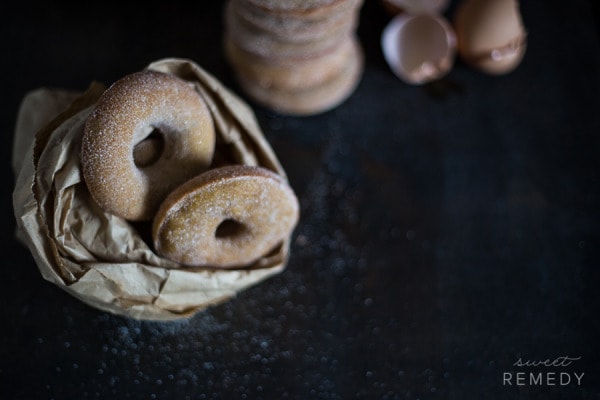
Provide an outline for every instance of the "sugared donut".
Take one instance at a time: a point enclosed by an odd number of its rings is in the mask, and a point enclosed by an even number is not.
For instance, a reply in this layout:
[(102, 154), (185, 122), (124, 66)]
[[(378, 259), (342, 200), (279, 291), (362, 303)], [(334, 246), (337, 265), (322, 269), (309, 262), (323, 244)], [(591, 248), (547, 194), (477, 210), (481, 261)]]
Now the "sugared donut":
[(230, 38), (226, 37), (224, 41), (225, 54), (237, 73), (245, 76), (250, 80), (263, 87), (287, 91), (296, 91), (317, 86), (332, 79), (339, 74), (357, 53), (359, 46), (357, 39), (352, 38), (341, 42), (326, 54), (315, 57), (294, 59), (278, 63), (271, 60), (258, 57), (244, 51)]
[(291, 42), (308, 41), (314, 41), (329, 35), (344, 24), (353, 24), (363, 0), (341, 0), (329, 5), (323, 5), (306, 12), (275, 12), (246, 0), (230, 0), (226, 7), (231, 7), (243, 22), (252, 26), (256, 29), (267, 32), (283, 41)]
[(167, 197), (160, 207), (154, 219), (152, 232), (155, 249), (161, 256), (186, 266), (206, 266), (224, 268), (245, 266), (265, 255), (282, 243), (291, 233), (299, 219), (299, 208), (298, 201), (293, 191), (282, 177), (264, 168), (241, 165), (229, 165), (208, 170), (177, 188)]
[(215, 144), (215, 134), (212, 118), (204, 101), (192, 85), (175, 76), (148, 70), (126, 75), (104, 92), (86, 122), (82, 142), (81, 159), (84, 178), (92, 197), (104, 210), (129, 220), (150, 220), (166, 196), (177, 186), (207, 169), (211, 163)]
[(328, 54), (350, 36), (358, 24), (357, 16), (358, 9), (341, 23), (335, 24), (322, 34), (307, 40), (286, 40), (272, 32), (263, 30), (254, 26), (242, 18), (237, 11), (234, 3), (229, 3), (224, 12), (224, 19), (228, 37), (240, 48), (246, 52), (265, 58), (274, 60), (279, 63), (297, 59), (318, 57)]
[(272, 86), (263, 86), (249, 75), (245, 75), (246, 70), (236, 69), (236, 75), (238, 82), (245, 92), (256, 102), (283, 114), (292, 115), (310, 115), (326, 111), (335, 107), (347, 99), (353, 92), (360, 82), (364, 66), (364, 57), (361, 46), (353, 45), (346, 57), (346, 63), (332, 76), (317, 85), (310, 87), (298, 88), (294, 90), (284, 89)]

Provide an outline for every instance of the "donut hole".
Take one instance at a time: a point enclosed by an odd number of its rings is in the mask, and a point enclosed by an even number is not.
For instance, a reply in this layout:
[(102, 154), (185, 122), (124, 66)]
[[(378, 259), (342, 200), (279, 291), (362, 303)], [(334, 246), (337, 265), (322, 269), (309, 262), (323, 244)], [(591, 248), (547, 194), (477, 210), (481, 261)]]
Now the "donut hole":
[(234, 239), (238, 237), (242, 236), (248, 232), (247, 227), (243, 224), (233, 219), (224, 219), (217, 227), (215, 234), (216, 239)]
[(164, 150), (165, 144), (165, 140), (161, 131), (156, 128), (152, 128), (151, 132), (141, 141), (134, 146), (133, 153), (133, 157), (136, 167), (141, 168), (147, 167), (157, 162), (160, 158)]

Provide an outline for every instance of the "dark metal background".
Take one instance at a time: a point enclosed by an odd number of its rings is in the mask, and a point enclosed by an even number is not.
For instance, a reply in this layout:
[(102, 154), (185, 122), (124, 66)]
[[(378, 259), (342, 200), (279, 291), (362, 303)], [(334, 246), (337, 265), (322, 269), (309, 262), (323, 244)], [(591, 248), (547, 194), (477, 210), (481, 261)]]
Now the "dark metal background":
[[(29, 252), (15, 240), (11, 196), (14, 179), (10, 167), (12, 136), (18, 105), (27, 91), (43, 86), (84, 89), (92, 79), (109, 83), (157, 59), (170, 56), (191, 58), (240, 95), (221, 50), (222, 2), (197, 1), (127, 9), (102, 3), (73, 7), (17, 5), (0, 26), (2, 162), (2, 270), (0, 282), (0, 399), (211, 399), (215, 398), (280, 399), (526, 399), (533, 398), (598, 399), (600, 380), (599, 257), (600, 45), (593, 1), (524, 1), (521, 6), (530, 44), (522, 65), (510, 75), (490, 78), (457, 62), (450, 74), (439, 82), (415, 88), (397, 80), (383, 61), (378, 37), (389, 18), (376, 0), (366, 0), (358, 32), (366, 53), (366, 71), (354, 95), (335, 110), (316, 116), (300, 118), (277, 115), (251, 103), (265, 133), (287, 171), (302, 206), (302, 216), (286, 272), (184, 322), (153, 323), (128, 320), (92, 309), (42, 279)], [(567, 368), (528, 368), (521, 371), (585, 373), (581, 385), (503, 386), (503, 372), (518, 371), (514, 361), (552, 359), (561, 356), (582, 357)]]

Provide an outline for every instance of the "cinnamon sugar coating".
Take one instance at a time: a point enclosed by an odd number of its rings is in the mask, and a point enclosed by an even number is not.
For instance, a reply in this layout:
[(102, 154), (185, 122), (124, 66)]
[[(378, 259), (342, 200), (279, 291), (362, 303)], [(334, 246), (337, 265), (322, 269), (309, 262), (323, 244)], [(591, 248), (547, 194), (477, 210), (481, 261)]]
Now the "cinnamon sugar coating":
[(162, 256), (186, 266), (204, 266), (222, 268), (245, 267), (275, 249), (287, 239), (297, 223), (299, 216), (299, 205), (295, 194), (284, 179), (266, 168), (243, 165), (230, 165), (211, 169), (203, 173), (175, 189), (163, 202), (154, 219), (152, 233), (155, 249)]
[[(82, 140), (81, 159), (84, 178), (93, 199), (106, 211), (129, 220), (148, 220), (152, 219), (161, 202), (177, 186), (207, 169), (212, 161), (215, 143), (215, 133), (212, 118), (204, 101), (192, 85), (175, 76), (153, 71), (146, 70), (128, 75), (116, 82), (103, 93), (86, 123)], [(149, 143), (142, 143), (147, 138)]]

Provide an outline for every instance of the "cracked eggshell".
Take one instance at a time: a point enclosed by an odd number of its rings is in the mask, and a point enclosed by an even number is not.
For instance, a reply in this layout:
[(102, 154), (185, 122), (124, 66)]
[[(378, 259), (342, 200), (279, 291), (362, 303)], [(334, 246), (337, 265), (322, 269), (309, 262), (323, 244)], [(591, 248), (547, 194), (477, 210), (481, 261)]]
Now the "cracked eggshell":
[(387, 11), (393, 15), (406, 12), (411, 14), (430, 13), (443, 13), (449, 4), (449, 0), (381, 0), (382, 4)]
[(525, 53), (526, 45), (526, 33), (520, 13), (518, 0), (463, 0), (458, 6), (454, 15), (453, 22), (457, 38), (458, 54), (466, 63), (488, 74), (498, 75), (507, 73), (515, 69), (521, 62)]
[(448, 73), (453, 66), (456, 49), (456, 42), (455, 35), (451, 26), (442, 15), (430, 14), (400, 14), (393, 18), (384, 29), (381, 39), (382, 50), (387, 63), (395, 74), (406, 83), (418, 85), (439, 79)]

